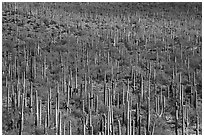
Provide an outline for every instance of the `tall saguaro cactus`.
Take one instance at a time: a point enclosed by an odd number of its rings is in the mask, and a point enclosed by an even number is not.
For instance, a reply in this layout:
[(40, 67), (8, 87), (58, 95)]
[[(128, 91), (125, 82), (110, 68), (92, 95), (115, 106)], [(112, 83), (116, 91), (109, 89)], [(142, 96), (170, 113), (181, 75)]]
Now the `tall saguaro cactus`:
[(98, 95), (96, 95), (95, 100), (95, 112), (97, 115), (98, 111)]
[(20, 117), (21, 115), (20, 120), (20, 124), (19, 122), (20, 126), (19, 131), (19, 135), (23, 135), (22, 134), (24, 127), (24, 102), (25, 104), (24, 99), (24, 92), (21, 96), (21, 110)]
[(118, 122), (118, 135), (121, 135), (121, 124), (119, 119)]
[(178, 106), (179, 108), (177, 101), (175, 104), (175, 134), (178, 135), (178, 117), (179, 113)]
[(61, 114), (62, 116), (61, 111), (59, 111), (59, 115), (58, 120), (59, 118), (58, 129), (58, 135), (61, 135), (62, 133), (62, 126), (61, 128), (62, 124), (61, 118), (62, 120), (61, 116), (62, 118)]
[(30, 109), (32, 115), (33, 113), (33, 85), (31, 81), (30, 83)]
[(38, 98), (38, 92), (36, 89), (35, 96), (35, 106), (36, 104), (35, 111), (35, 126), (37, 127), (39, 124), (39, 111)]
[(150, 69), (149, 74), (148, 78), (149, 76), (148, 83), (148, 90), (147, 103), (147, 126), (146, 129), (147, 127), (146, 132), (148, 133), (145, 133), (149, 135), (150, 133), (150, 95), (151, 85), (150, 81), (151, 75), (151, 61), (149, 65), (149, 71)]
[(39, 126), (41, 126), (42, 122), (42, 100), (39, 100)]
[(107, 105), (107, 99), (106, 86), (106, 72), (105, 70), (104, 83), (104, 104)]
[(72, 124), (71, 119), (68, 124), (69, 126), (69, 135), (72, 135)]
[[(7, 94), (7, 112), (9, 112), (9, 103), (10, 95), (9, 90), (10, 92), (10, 86), (6, 86)], [(7, 77), (6, 78), (7, 80)]]
[(50, 102), (51, 98), (51, 87), (48, 92), (47, 101), (47, 121), (46, 125), (47, 123), (47, 128), (49, 128), (50, 124), (50, 116), (51, 112), (50, 114), (51, 110), (51, 100)]

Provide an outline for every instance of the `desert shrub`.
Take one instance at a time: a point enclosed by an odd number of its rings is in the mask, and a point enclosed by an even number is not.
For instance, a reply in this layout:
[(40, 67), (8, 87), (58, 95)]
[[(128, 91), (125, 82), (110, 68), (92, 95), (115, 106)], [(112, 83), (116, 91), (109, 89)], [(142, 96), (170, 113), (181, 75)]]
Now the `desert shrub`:
[(98, 109), (99, 114), (105, 114), (103, 113), (107, 114), (108, 110), (108, 107), (103, 104), (99, 104), (99, 111)]
[(72, 115), (76, 117), (77, 118), (81, 118), (85, 116), (85, 114), (83, 114), (83, 112), (79, 109), (75, 109), (72, 111)]
[(155, 128), (154, 135), (170, 135), (174, 134), (169, 126), (164, 119), (157, 119), (156, 122)]

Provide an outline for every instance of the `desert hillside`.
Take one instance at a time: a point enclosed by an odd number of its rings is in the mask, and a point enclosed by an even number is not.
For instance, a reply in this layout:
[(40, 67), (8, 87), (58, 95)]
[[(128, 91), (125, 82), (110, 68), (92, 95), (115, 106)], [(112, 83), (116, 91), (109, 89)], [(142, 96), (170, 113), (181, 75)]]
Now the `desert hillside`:
[(46, 2), (36, 3), (14, 3), (2, 2), (2, 135), (9, 135), (131, 135), (185, 135), (202, 134), (202, 10), (202, 3), (113, 3), (109, 2), (101, 3), (50, 3)]

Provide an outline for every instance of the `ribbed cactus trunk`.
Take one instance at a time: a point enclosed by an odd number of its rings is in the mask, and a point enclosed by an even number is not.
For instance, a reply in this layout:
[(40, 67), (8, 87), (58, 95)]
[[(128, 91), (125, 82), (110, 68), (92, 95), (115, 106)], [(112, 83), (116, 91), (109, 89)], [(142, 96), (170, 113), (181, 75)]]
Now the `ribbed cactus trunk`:
[(39, 126), (41, 126), (42, 122), (42, 100), (39, 100)]
[[(6, 84), (7, 97), (7, 112), (9, 112), (9, 103), (10, 95), (9, 90), (10, 92), (10, 86), (7, 86)], [(7, 82), (7, 78), (6, 76), (6, 80)]]
[(107, 120), (107, 135), (110, 135), (110, 112), (111, 114), (110, 110), (111, 112), (110, 107), (109, 105), (108, 115)]
[(149, 135), (150, 135), (150, 95), (151, 85), (150, 81), (151, 77), (151, 62), (149, 65), (149, 70), (150, 70), (149, 74), (148, 85), (148, 90), (147, 103), (147, 121), (146, 134)]
[(36, 89), (35, 96), (35, 107), (36, 105), (35, 110), (35, 126), (38, 127), (39, 123), (39, 112), (38, 99), (38, 92)]
[(26, 72), (24, 72), (23, 75), (23, 91), (25, 98), (24, 97), (25, 102), (24, 100), (25, 105), (24, 103), (26, 109), (27, 105), (27, 93), (26, 80)]
[(58, 128), (59, 122), (58, 124), (59, 120), (59, 115), (58, 117), (59, 113), (59, 104), (58, 100), (59, 102), (58, 96), (58, 92), (57, 94), (56, 101), (55, 114), (55, 133), (57, 136), (58, 132), (58, 130), (59, 126)]
[(66, 99), (67, 111), (68, 112), (69, 105), (70, 99), (70, 91), (71, 89), (69, 84), (65, 87), (67, 87)]
[(62, 135), (62, 126), (61, 128), (62, 124), (61, 119), (62, 115), (61, 117), (61, 111), (59, 111), (59, 115), (58, 120), (59, 118), (58, 129), (58, 135)]
[(90, 93), (87, 93), (87, 110), (89, 114), (90, 111)]
[(182, 104), (182, 109), (181, 107), (182, 111), (181, 109), (182, 113), (182, 135), (185, 135), (185, 111), (184, 113), (185, 109), (184, 111), (185, 108)]
[(88, 94), (87, 93), (87, 73), (85, 73), (84, 78), (84, 95)]
[(159, 109), (158, 96), (156, 96), (155, 99), (155, 111), (158, 115)]
[(86, 125), (84, 121), (83, 126), (83, 135), (86, 135)]
[(50, 124), (50, 116), (51, 112), (50, 114), (51, 110), (51, 100), (50, 102), (51, 98), (51, 87), (48, 92), (48, 94), (47, 101), (48, 99), (47, 104), (47, 128), (49, 128)]
[(103, 119), (104, 123), (104, 128), (103, 126), (104, 130), (103, 128), (104, 134), (105, 135), (107, 135), (107, 119), (105, 114), (102, 115), (104, 120)]
[(24, 102), (25, 104), (24, 99), (24, 92), (21, 96), (21, 111), (20, 116), (21, 116), (20, 118), (20, 122), (19, 135), (22, 135), (24, 127)]
[(82, 100), (82, 110), (83, 114), (87, 113), (85, 111), (85, 102), (86, 101)]
[(135, 134), (138, 134), (138, 130), (139, 124), (138, 125), (139, 121), (139, 110), (138, 101), (136, 104), (135, 118)]
[(141, 101), (145, 100), (144, 99), (144, 90), (143, 87), (144, 89), (143, 85), (144, 87), (143, 80), (143, 76), (141, 74), (141, 81), (140, 85), (141, 91)]
[(72, 135), (72, 124), (71, 119), (68, 124), (69, 126), (69, 135)]
[(111, 91), (108, 87), (107, 92), (108, 92), (107, 95), (107, 99), (108, 97), (107, 101), (107, 105), (110, 106), (111, 104)]
[(33, 85), (31, 81), (30, 83), (30, 109), (32, 115), (33, 113)]
[(73, 91), (72, 90), (73, 86), (72, 83), (73, 85), (72, 80), (72, 71), (70, 69), (69, 82), (69, 98), (71, 99), (73, 95)]
[(130, 113), (129, 115), (130, 111), (129, 104), (129, 100), (127, 100), (126, 107), (127, 111), (126, 109), (126, 123), (127, 121), (126, 128), (126, 135), (130, 135)]
[(178, 107), (179, 107), (176, 101), (175, 108), (175, 134), (178, 135), (178, 118), (179, 116), (178, 117), (179, 113)]
[(123, 107), (125, 104), (125, 91), (124, 87), (125, 87), (123, 82), (122, 91), (122, 103)]
[(196, 113), (196, 135), (199, 135), (199, 121), (198, 108), (197, 110), (198, 104), (198, 97), (196, 87), (196, 77), (195, 79), (196, 72), (194, 72), (193, 75), (193, 88), (194, 94), (193, 105), (195, 109)]
[(98, 95), (96, 95), (95, 98), (95, 106), (94, 104), (95, 108), (95, 113), (98, 114)]
[(46, 59), (47, 61), (46, 56), (45, 54), (44, 56), (43, 69), (43, 78), (46, 78), (47, 76), (47, 71), (46, 73), (47, 69), (46, 61), (47, 63)]
[(131, 106), (129, 110), (130, 111), (129, 114), (129, 134), (132, 135), (132, 119), (131, 114), (132, 116)]
[(114, 116), (113, 107), (114, 106), (111, 106), (110, 119), (110, 125), (111, 123), (110, 128), (111, 135), (114, 135), (115, 134), (114, 125), (114, 119), (113, 114)]
[(16, 94), (14, 90), (14, 86), (12, 84), (11, 86), (11, 91), (12, 89), (11, 98), (11, 110), (14, 114), (16, 110)]
[(93, 84), (91, 76), (90, 78), (91, 89), (90, 96), (90, 100), (91, 98), (90, 103), (90, 107), (92, 111), (94, 107), (93, 108), (94, 104), (94, 99), (93, 88)]
[(179, 96), (180, 104), (180, 108), (182, 108), (183, 104), (183, 90), (181, 82), (182, 82), (182, 77), (180, 72), (179, 75)]
[(121, 124), (119, 119), (118, 121), (118, 135), (122, 135), (121, 130)]
[(135, 128), (136, 130), (135, 124), (135, 120), (132, 120), (132, 133), (130, 134), (135, 135)]
[(17, 91), (17, 105), (18, 103), (17, 107), (19, 108), (21, 104), (20, 105), (21, 100), (20, 102), (20, 96), (21, 94), (19, 86), (20, 86), (20, 78), (18, 78)]
[(117, 97), (117, 105), (116, 103), (117, 108), (120, 108), (120, 94), (118, 92)]
[(88, 113), (89, 117), (89, 127), (88, 125), (89, 129), (89, 135), (93, 135), (93, 131), (92, 120), (92, 112), (90, 108), (89, 111), (89, 115)]
[(197, 107), (197, 91), (195, 91), (195, 100), (196, 104), (195, 102), (196, 106), (195, 104), (196, 108), (195, 107), (196, 110), (196, 135), (199, 135), (199, 117)]
[(170, 90), (168, 85), (167, 87), (167, 99), (171, 98), (170, 97)]
[(189, 121), (188, 114), (189, 116), (189, 106), (187, 106), (186, 109), (185, 117), (186, 123), (186, 128), (185, 126), (186, 130), (186, 135), (188, 135), (188, 131)]
[(113, 105), (117, 105), (115, 104), (116, 96), (116, 89), (115, 88), (116, 84), (114, 83), (117, 81), (114, 81), (113, 85), (112, 89), (113, 87), (112, 92), (112, 101)]
[(105, 71), (104, 82), (104, 104), (107, 105), (107, 99), (106, 86), (106, 73)]
[(187, 57), (187, 64), (188, 76), (188, 82), (190, 82), (191, 78), (190, 68), (190, 64), (189, 57)]
[(77, 61), (74, 62), (76, 62), (75, 73), (75, 90), (77, 90), (77, 86), (78, 84), (77, 81), (78, 83), (77, 74), (78, 70)]

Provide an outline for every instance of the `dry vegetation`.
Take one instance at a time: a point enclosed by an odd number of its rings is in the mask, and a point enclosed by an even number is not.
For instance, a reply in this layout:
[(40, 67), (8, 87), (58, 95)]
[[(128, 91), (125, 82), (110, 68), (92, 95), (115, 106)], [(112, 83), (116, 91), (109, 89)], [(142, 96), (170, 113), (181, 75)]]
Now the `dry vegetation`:
[(184, 135), (195, 134), (202, 134), (202, 30), (202, 3), (197, 3), (2, 3), (2, 102), (2, 134), (11, 135), (39, 134), (54, 135), (125, 135), (157, 135), (180, 134)]

